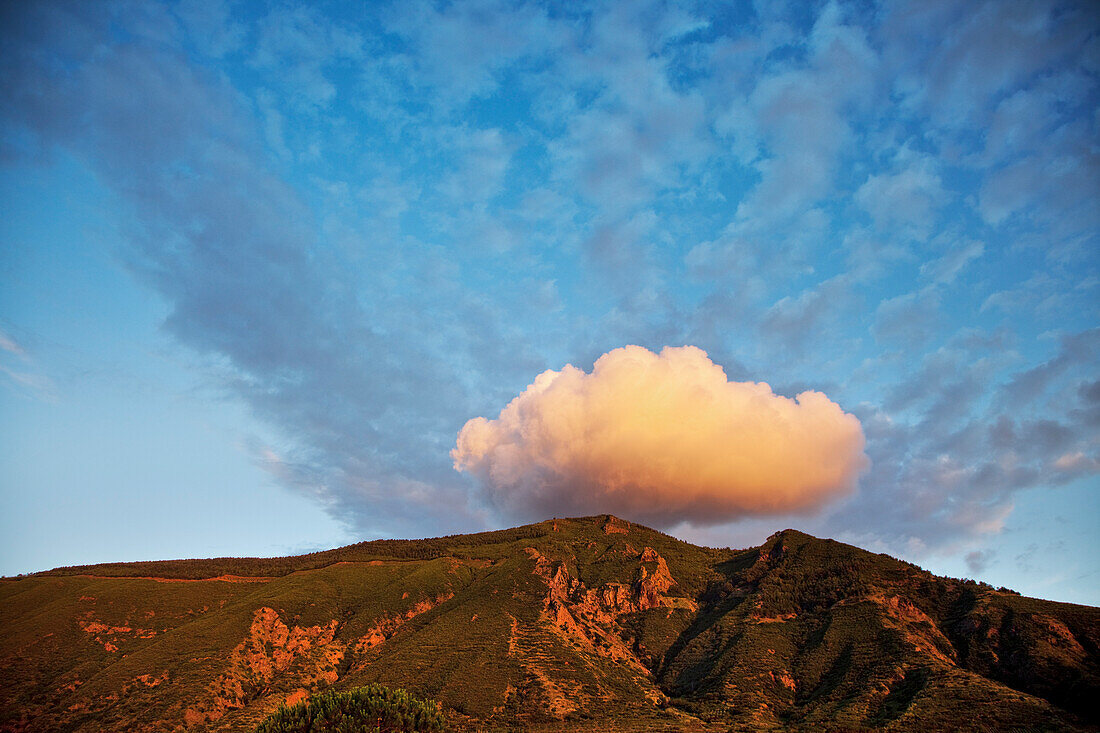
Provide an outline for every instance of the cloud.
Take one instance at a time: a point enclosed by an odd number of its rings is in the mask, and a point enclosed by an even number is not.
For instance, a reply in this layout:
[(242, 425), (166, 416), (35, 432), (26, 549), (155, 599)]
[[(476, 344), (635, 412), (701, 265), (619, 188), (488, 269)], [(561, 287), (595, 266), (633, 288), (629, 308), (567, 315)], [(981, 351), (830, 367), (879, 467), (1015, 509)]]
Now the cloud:
[(401, 34), (407, 41), (415, 78), (433, 93), (433, 103), (447, 108), (458, 107), (473, 98), (491, 95), (499, 85), (503, 71), (512, 63), (559, 54), (568, 37), (566, 24), (552, 20), (547, 12), (535, 4), (514, 4), (492, 0), (478, 0), (435, 9), (429, 4), (396, 4), (394, 9), (386, 13), (389, 31)]
[(938, 124), (947, 127), (961, 127), (979, 121), (1000, 93), (1026, 80), (1039, 70), (1074, 51), (1089, 32), (1087, 2), (1080, 7), (1059, 8), (1054, 2), (989, 2), (962, 4), (946, 0), (923, 3), (898, 3), (884, 14), (881, 32), (889, 60), (896, 66), (895, 93), (899, 93), (907, 104), (918, 104), (927, 109)]
[(175, 12), (188, 30), (191, 40), (201, 52), (213, 57), (221, 57), (236, 50), (241, 46), (245, 33), (244, 27), (231, 19), (230, 6), (223, 0), (183, 0), (175, 7)]
[(57, 402), (57, 391), (53, 381), (44, 375), (11, 369), (4, 365), (0, 365), (0, 373), (7, 377), (15, 386), (31, 396), (50, 402)]
[(854, 194), (854, 201), (870, 215), (878, 230), (892, 230), (901, 236), (922, 239), (926, 238), (933, 229), (937, 211), (945, 197), (939, 177), (929, 156), (917, 156), (906, 151), (898, 156), (901, 169), (895, 172), (872, 175)]
[(452, 455), (456, 469), (478, 476), (495, 503), (517, 517), (612, 512), (664, 527), (684, 521), (705, 525), (750, 515), (808, 512), (850, 492), (868, 464), (860, 422), (820, 392), (806, 391), (792, 399), (776, 395), (766, 383), (729, 382), (722, 368), (695, 346), (667, 347), (657, 354), (638, 346), (625, 346), (602, 355), (589, 374), (571, 365), (542, 373), (494, 419), (473, 418), (461, 429)]
[(924, 343), (936, 333), (939, 320), (940, 297), (934, 289), (926, 288), (882, 301), (876, 311), (876, 318), (872, 331), (878, 341), (894, 341), (907, 344)]
[(717, 123), (719, 131), (756, 142), (748, 148), (763, 156), (749, 161), (760, 175), (760, 182), (739, 204), (736, 217), (743, 222), (757, 222), (766, 226), (780, 225), (829, 193), (841, 154), (855, 138), (849, 114), (853, 109), (870, 103), (875, 94), (873, 73), (878, 60), (861, 29), (845, 24), (838, 6), (832, 3), (823, 10), (804, 43), (808, 62), (801, 66), (780, 66), (777, 72), (763, 77), (745, 100), (737, 100)]
[(1038, 153), (991, 172), (984, 181), (979, 192), (978, 210), (985, 221), (994, 226), (1000, 226), (1014, 216), (1031, 212), (1033, 217), (1051, 225), (1052, 229), (1064, 237), (1086, 235), (1095, 229), (1100, 220), (1096, 212), (1095, 201), (1100, 192), (1097, 173), (1100, 168), (1100, 157), (1090, 144), (1096, 127), (1081, 125), (1061, 129), (1051, 136), (1049, 145)]
[[(726, 368), (725, 383), (760, 373), (779, 385), (812, 384), (859, 415), (874, 465), (851, 500), (838, 503), (820, 533), (860, 533), (889, 550), (946, 547), (999, 525), (1020, 489), (1057, 486), (1097, 471), (1100, 389), (1095, 386), (1095, 335), (1071, 335), (1094, 324), (1097, 289), (1097, 55), (1086, 4), (925, 2), (871, 11), (842, 1), (817, 7), (688, 14), (666, 3), (555, 7), (484, 0), (436, 7), (420, 4), (373, 5), (357, 17), (280, 6), (267, 10), (231, 3), (118, 4), (44, 2), (4, 7), (0, 64), (8, 103), (0, 111), (0, 160), (67, 158), (88, 169), (126, 213), (103, 218), (120, 231), (117, 252), (169, 310), (164, 332), (209, 364), (220, 385), (286, 442), (259, 464), (362, 532), (432, 534), (504, 523), (479, 502), (489, 495), (510, 512), (535, 511), (535, 481), (471, 496), (448, 456), (456, 432), (470, 415), (493, 415), (540, 371), (571, 358), (589, 364), (612, 344), (696, 343)], [(23, 358), (0, 342), (0, 381), (25, 392)], [(554, 463), (539, 480), (553, 483), (547, 502), (583, 504)], [(555, 395), (573, 378), (588, 391), (603, 381), (562, 370)], [(1063, 357), (1035, 336), (1066, 332)], [(977, 329), (971, 345), (951, 343), (962, 326)], [(502, 465), (499, 449), (482, 457), (484, 468)], [(550, 404), (528, 388), (521, 404)], [(485, 422), (505, 440), (500, 418)]]
[(1007, 388), (1001, 396), (1005, 402), (1017, 408), (1039, 398), (1057, 379), (1066, 373), (1094, 361), (1100, 349), (1100, 328), (1093, 328), (1074, 334), (1063, 334), (1060, 339), (1060, 350), (1056, 356), (1027, 370), (1014, 375)]
[(1100, 461), (1085, 455), (1082, 451), (1078, 451), (1073, 453), (1067, 453), (1060, 456), (1053, 464), (1055, 469), (1068, 473), (1074, 474), (1085, 475), (1100, 472)]
[(58, 390), (52, 379), (38, 371), (34, 365), (35, 361), (23, 346), (4, 331), (0, 329), (0, 384), (6, 384), (18, 393), (48, 402), (56, 402), (58, 398)]
[(920, 543), (927, 549), (959, 549), (965, 540), (1001, 531), (1019, 492), (1040, 487), (1055, 487), (1100, 473), (1096, 436), (1098, 391), (1092, 381), (1096, 356), (1096, 330), (1062, 335), (1059, 351), (1041, 365), (1013, 374), (1015, 340), (997, 334), (974, 331), (960, 335), (929, 354), (882, 400), (881, 408), (862, 405), (855, 409), (865, 432), (873, 467), (860, 481), (859, 492), (828, 517), (825, 532), (841, 535), (860, 527), (862, 541), (877, 541), (896, 549)]
[(354, 63), (362, 63), (364, 59), (362, 50), (363, 40), (355, 33), (345, 29), (315, 12), (304, 8), (276, 9), (260, 21), (258, 42), (251, 63), (257, 68), (267, 72), (264, 79), (278, 84), (296, 103), (325, 108), (337, 97), (337, 87), (325, 73), (325, 67), (345, 58)]
[[(342, 250), (326, 248), (315, 216), (298, 189), (278, 176), (263, 148), (247, 101), (222, 78), (145, 42), (82, 47), (64, 80), (52, 77), (55, 44), (10, 44), (12, 97), (23, 101), (0, 117), (7, 130), (23, 126), (36, 132), (45, 147), (66, 147), (97, 172), (103, 184), (127, 203), (134, 219), (118, 252), (137, 277), (155, 288), (171, 308), (163, 329), (205, 359), (211, 375), (259, 419), (296, 438), (283, 454), (280, 481), (321, 501), (331, 513), (361, 533), (421, 533), (418, 523), (452, 531), (485, 526), (450, 467), (447, 452), (455, 429), (472, 410), (459, 371), (481, 374), (518, 367), (517, 374), (531, 373), (510, 332), (501, 333), (495, 308), (477, 311), (478, 299), (462, 296), (446, 276), (435, 276), (445, 259), (409, 241), (402, 250), (404, 280), (387, 282), (386, 260), (376, 257), (378, 268), (369, 275), (348, 263)], [(50, 36), (83, 30), (91, 38), (103, 33), (104, 18), (59, 17), (51, 20)], [(469, 326), (485, 341), (442, 342), (440, 333), (461, 333), (451, 322)], [(43, 388), (21, 372), (4, 373), (22, 388)], [(511, 343), (511, 362), (502, 366), (493, 343)], [(394, 292), (402, 288), (431, 294), (413, 304)]]
[(974, 260), (982, 256), (984, 252), (984, 242), (973, 240), (963, 239), (959, 241), (952, 241), (945, 254), (937, 259), (927, 261), (921, 265), (920, 273), (936, 284), (951, 284), (964, 269)]
[(970, 552), (964, 557), (968, 568), (973, 574), (979, 574), (985, 571), (993, 557), (993, 552), (986, 550), (975, 550)]
[(786, 353), (802, 352), (811, 339), (819, 337), (829, 329), (834, 329), (842, 316), (856, 310), (852, 290), (852, 279), (847, 275), (841, 275), (829, 279), (795, 296), (788, 296), (779, 300), (764, 314), (761, 325), (761, 334), (766, 338), (775, 340)]
[(0, 350), (2, 350), (23, 358), (26, 358), (26, 351), (12, 338), (0, 330)]

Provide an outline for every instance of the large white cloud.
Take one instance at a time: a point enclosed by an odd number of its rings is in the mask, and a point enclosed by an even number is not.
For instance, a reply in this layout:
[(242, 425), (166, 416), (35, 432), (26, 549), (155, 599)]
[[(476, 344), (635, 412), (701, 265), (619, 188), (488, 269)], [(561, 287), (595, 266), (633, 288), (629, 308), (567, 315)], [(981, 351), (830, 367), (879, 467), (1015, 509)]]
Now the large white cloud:
[(494, 419), (473, 418), (460, 430), (452, 456), (456, 470), (470, 472), (482, 481), (494, 502), (511, 515), (537, 517), (611, 512), (662, 527), (685, 521), (706, 525), (749, 515), (811, 511), (851, 491), (867, 464), (861, 423), (820, 392), (805, 391), (793, 399), (774, 394), (767, 383), (729, 382), (722, 368), (695, 346), (667, 347), (659, 355), (639, 346), (627, 346), (606, 353), (596, 361), (591, 375), (571, 365), (542, 373)]

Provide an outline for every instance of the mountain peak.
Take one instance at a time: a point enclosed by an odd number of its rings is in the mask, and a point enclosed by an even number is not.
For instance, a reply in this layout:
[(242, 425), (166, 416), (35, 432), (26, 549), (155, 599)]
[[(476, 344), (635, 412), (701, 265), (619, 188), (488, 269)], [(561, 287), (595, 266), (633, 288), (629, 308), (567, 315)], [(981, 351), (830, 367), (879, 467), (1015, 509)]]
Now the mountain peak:
[(766, 539), (769, 540), (780, 537), (816, 540), (820, 539), (816, 537), (792, 528), (786, 528), (775, 532)]

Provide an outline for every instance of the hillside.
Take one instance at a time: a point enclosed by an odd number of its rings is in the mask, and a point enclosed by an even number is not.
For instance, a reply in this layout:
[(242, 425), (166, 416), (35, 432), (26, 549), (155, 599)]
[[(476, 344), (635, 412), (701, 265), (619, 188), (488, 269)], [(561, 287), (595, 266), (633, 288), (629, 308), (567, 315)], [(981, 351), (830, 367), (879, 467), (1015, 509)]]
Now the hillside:
[(440, 700), (454, 729), (639, 730), (1097, 730), (1100, 714), (1100, 609), (1026, 598), (969, 582), (937, 577), (908, 563), (786, 529), (755, 549), (722, 550), (698, 547), (641, 526), (604, 516), (553, 520), (505, 531), (413, 541), (377, 541), (294, 558), (192, 560), (63, 568), (0, 584), (0, 731), (103, 731), (248, 730), (283, 701), (302, 699), (313, 691), (379, 682)]

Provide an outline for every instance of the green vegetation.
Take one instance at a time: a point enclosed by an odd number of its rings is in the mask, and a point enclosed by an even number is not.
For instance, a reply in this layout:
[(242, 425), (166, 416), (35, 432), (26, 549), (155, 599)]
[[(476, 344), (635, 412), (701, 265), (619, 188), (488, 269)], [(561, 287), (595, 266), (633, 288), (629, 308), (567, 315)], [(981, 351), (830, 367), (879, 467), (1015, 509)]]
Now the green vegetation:
[(326, 691), (292, 706), (283, 705), (256, 728), (256, 733), (318, 733), (322, 731), (337, 733), (422, 733), (444, 730), (445, 720), (438, 703), (414, 697), (403, 689), (392, 690), (377, 683), (347, 691)]
[(394, 560), (417, 561), (449, 556), (462, 557), (481, 556), (478, 550), (493, 545), (508, 545), (518, 541), (546, 536), (548, 522), (503, 530), (414, 540), (378, 540), (363, 542), (336, 549), (283, 558), (218, 558), (148, 561), (59, 567), (30, 576), (61, 576), (90, 575), (104, 577), (152, 577), (174, 579), (204, 579), (229, 575), (245, 577), (281, 577), (296, 572), (321, 568), (341, 562), (368, 562), (376, 560)]
[[(1100, 721), (1100, 609), (1030, 599), (970, 581), (939, 578), (909, 563), (791, 530), (776, 533), (760, 547), (739, 550), (700, 548), (644, 527), (599, 516), (553, 520), (509, 530), (426, 540), (376, 541), (293, 558), (174, 561), (70, 568), (0, 583), (0, 731), (201, 729), (212, 731), (253, 730), (287, 701), (315, 696), (281, 714), (302, 716), (360, 686), (406, 689), (440, 702), (433, 710), (454, 730), (686, 731), (1085, 730)], [(666, 573), (672, 586), (657, 592), (642, 582)], [(365, 729), (381, 731), (377, 717)]]

